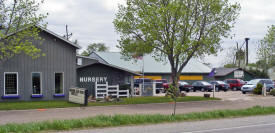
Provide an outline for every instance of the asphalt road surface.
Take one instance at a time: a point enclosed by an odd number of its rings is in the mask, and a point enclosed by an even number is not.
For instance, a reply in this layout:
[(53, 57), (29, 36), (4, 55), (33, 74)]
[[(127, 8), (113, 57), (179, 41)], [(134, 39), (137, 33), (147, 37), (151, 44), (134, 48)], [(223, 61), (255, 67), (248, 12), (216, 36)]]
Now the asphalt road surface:
[[(96, 129), (86, 130), (82, 130), (72, 131), (68, 133), (274, 133), (275, 131), (275, 115), (270, 115), (268, 116), (261, 116), (241, 118), (225, 119), (214, 120), (204, 121), (191, 122), (173, 123), (169, 123), (153, 125), (132, 126), (111, 128)], [(66, 133), (68, 132), (67, 130)]]
[[(173, 110), (173, 104), (169, 103), (162, 103), (160, 104), (148, 104), (130, 105), (108, 106), (86, 107), (80, 108), (78, 107), (68, 108), (46, 109), (45, 111), (33, 110), (16, 110), (0, 111), (0, 125), (11, 123), (22, 123), (42, 121), (49, 120), (49, 121), (53, 120), (74, 119), (92, 117), (99, 115), (103, 115), (126, 114), (172, 114)], [(232, 99), (217, 101), (209, 101), (187, 102), (177, 103), (177, 113), (181, 114), (193, 112), (201, 112), (214, 110), (227, 109), (242, 109), (252, 107), (257, 105), (264, 106), (275, 106), (275, 97), (252, 97), (240, 99), (244, 97), (239, 97), (239, 99)]]

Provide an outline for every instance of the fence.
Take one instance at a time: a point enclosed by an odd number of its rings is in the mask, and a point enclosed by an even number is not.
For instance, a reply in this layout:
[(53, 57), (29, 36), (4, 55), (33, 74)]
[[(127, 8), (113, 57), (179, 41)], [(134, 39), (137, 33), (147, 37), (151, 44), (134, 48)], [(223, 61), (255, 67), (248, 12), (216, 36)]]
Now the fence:
[(108, 85), (108, 82), (107, 82), (104, 84), (98, 84), (96, 81), (95, 86), (95, 97), (98, 98), (104, 98), (108, 96), (111, 97), (119, 98), (123, 97), (127, 97), (128, 99), (129, 95), (129, 90), (119, 90), (119, 85)]

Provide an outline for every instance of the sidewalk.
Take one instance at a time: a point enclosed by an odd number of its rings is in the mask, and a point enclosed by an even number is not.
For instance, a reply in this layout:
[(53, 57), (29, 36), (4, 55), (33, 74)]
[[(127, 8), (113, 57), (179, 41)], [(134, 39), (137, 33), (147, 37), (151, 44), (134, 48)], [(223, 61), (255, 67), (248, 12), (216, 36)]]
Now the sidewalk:
[[(70, 108), (48, 109), (44, 111), (32, 110), (24, 110), (4, 111), (0, 111), (0, 125), (11, 123), (22, 123), (29, 122), (50, 120), (65, 119), (74, 119), (79, 118), (92, 117), (98, 115), (102, 115), (125, 114), (172, 114), (173, 108), (173, 104), (169, 103), (162, 103), (160, 104), (153, 104), (131, 105), (108, 106), (88, 107), (84, 107), (82, 108), (78, 107)], [(187, 102), (179, 103), (177, 105), (177, 113), (183, 113), (198, 112), (214, 110), (221, 109), (240, 109), (252, 107), (257, 105), (264, 106), (275, 106), (275, 97), (267, 97), (265, 98), (258, 98), (247, 100), (242, 99), (231, 101), (232, 100), (214, 101)]]

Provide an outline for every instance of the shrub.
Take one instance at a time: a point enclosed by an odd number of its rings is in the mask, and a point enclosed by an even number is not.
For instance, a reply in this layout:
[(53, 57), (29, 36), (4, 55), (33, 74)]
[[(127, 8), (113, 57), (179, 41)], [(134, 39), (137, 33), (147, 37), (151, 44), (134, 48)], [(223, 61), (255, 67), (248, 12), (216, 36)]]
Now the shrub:
[(271, 95), (275, 96), (275, 89), (273, 89), (270, 91), (270, 95)]
[(257, 84), (256, 88), (253, 90), (253, 93), (259, 95), (263, 94), (262, 93), (262, 91), (263, 85), (261, 84)]

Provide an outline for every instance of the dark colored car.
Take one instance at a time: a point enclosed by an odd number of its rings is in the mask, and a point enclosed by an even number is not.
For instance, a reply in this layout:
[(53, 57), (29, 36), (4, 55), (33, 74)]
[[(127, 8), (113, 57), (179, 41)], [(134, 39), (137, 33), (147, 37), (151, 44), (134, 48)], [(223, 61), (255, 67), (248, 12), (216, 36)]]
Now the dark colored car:
[(156, 86), (156, 93), (164, 92), (165, 85), (167, 84), (167, 80), (165, 79), (157, 79), (159, 80), (155, 80)]
[[(191, 91), (193, 87), (191, 86), (193, 85), (190, 85), (186, 82), (182, 81), (178, 81), (179, 90), (182, 91), (186, 91), (187, 92)], [(162, 84), (164, 85), (164, 92), (166, 92), (166, 90), (170, 87), (168, 86), (172, 83), (166, 83)]]
[(235, 91), (237, 90), (241, 90), (242, 86), (246, 83), (242, 80), (238, 79), (227, 79), (226, 78), (225, 83), (229, 84), (230, 88), (231, 89)]
[(140, 79), (134, 79), (134, 87), (139, 87), (140, 84), (143, 84), (143, 81), (145, 85), (148, 84), (152, 84), (152, 80), (148, 78), (143, 78), (145, 79), (142, 78), (138, 78)]
[(186, 82), (182, 81), (177, 82), (179, 83), (179, 89), (180, 91), (184, 91), (188, 92), (192, 90), (193, 86), (192, 88), (192, 85), (190, 85)]
[(213, 89), (213, 85), (205, 81), (197, 81), (192, 84), (193, 90), (194, 92), (198, 90), (203, 92), (206, 91), (212, 91)]
[(230, 85), (222, 81), (211, 81), (210, 84), (215, 85), (215, 89), (216, 91), (220, 91), (221, 90), (226, 92), (227, 90), (228, 92), (229, 86)]

